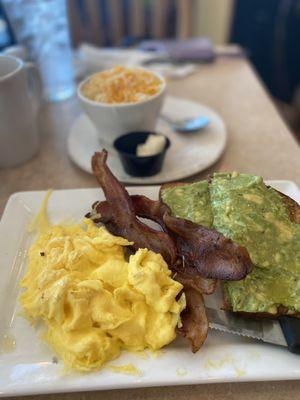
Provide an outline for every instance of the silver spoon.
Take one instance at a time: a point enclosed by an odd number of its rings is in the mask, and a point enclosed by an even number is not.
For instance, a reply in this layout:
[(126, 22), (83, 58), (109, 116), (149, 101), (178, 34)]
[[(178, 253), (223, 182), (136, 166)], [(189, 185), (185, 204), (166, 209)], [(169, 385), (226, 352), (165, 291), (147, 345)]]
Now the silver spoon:
[(168, 117), (164, 115), (160, 115), (160, 117), (168, 123), (175, 131), (188, 133), (189, 132), (194, 132), (199, 130), (202, 129), (209, 124), (210, 120), (210, 118), (205, 116), (201, 116), (192, 118), (188, 118), (180, 120), (173, 120)]

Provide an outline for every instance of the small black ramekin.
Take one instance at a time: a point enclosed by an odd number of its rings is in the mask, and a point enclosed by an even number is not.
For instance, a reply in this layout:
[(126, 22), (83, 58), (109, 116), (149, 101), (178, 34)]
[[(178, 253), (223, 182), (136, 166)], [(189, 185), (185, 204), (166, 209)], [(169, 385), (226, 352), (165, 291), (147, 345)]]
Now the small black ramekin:
[(132, 176), (136, 176), (145, 177), (154, 175), (160, 172), (162, 167), (166, 152), (170, 145), (170, 141), (167, 137), (163, 135), (166, 139), (165, 147), (160, 153), (150, 156), (137, 156), (136, 153), (137, 146), (140, 144), (145, 143), (149, 135), (155, 135), (158, 133), (145, 131), (139, 132), (131, 132), (123, 135), (119, 137), (114, 141), (113, 146), (118, 152), (124, 169), (128, 174)]

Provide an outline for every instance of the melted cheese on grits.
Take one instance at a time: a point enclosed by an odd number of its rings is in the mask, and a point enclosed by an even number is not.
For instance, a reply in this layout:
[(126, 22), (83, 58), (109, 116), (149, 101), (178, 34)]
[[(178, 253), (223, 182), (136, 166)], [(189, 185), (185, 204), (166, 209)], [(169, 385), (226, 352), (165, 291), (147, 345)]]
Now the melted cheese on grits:
[(83, 371), (90, 371), (98, 368), (108, 361), (118, 357), (122, 349), (137, 351), (145, 349), (157, 350), (171, 342), (176, 336), (175, 330), (180, 321), (180, 314), (185, 306), (185, 296), (175, 299), (182, 289), (182, 285), (171, 278), (171, 273), (162, 256), (146, 249), (140, 249), (126, 261), (123, 248), (131, 244), (126, 239), (112, 235), (103, 227), (97, 227), (89, 219), (80, 224), (52, 226), (46, 223), (44, 212), (46, 204), (35, 222), (36, 227), (39, 220), (43, 221), (41, 230), (38, 237), (29, 250), (27, 272), (20, 285), (25, 289), (19, 299), (30, 320), (42, 319), (47, 327), (45, 339), (63, 360), (67, 367)]

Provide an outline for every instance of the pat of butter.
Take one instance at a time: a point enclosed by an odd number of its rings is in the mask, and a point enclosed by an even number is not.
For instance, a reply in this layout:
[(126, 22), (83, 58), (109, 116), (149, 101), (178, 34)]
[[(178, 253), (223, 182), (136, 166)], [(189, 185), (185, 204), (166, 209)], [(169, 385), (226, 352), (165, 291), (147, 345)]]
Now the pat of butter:
[(159, 153), (164, 149), (166, 141), (165, 137), (161, 135), (149, 135), (145, 143), (137, 145), (136, 155), (139, 156), (150, 156), (155, 155)]

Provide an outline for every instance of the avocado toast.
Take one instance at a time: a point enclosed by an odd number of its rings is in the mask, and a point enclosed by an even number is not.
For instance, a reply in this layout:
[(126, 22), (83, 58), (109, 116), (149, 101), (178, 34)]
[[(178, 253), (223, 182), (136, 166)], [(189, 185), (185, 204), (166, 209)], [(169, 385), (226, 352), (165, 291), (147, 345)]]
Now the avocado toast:
[(223, 283), (225, 306), (228, 310), (254, 316), (267, 316), (274, 317), (285, 314), (297, 316), (300, 312), (300, 208), (298, 204), (288, 197), (265, 185), (262, 178), (258, 176), (234, 173), (216, 173), (207, 181), (202, 181), (191, 184), (170, 184), (161, 186), (160, 198), (169, 206), (175, 216), (192, 220), (209, 228), (213, 227), (225, 236), (246, 247), (255, 266), (252, 272), (243, 280), (234, 282), (227, 282)]

